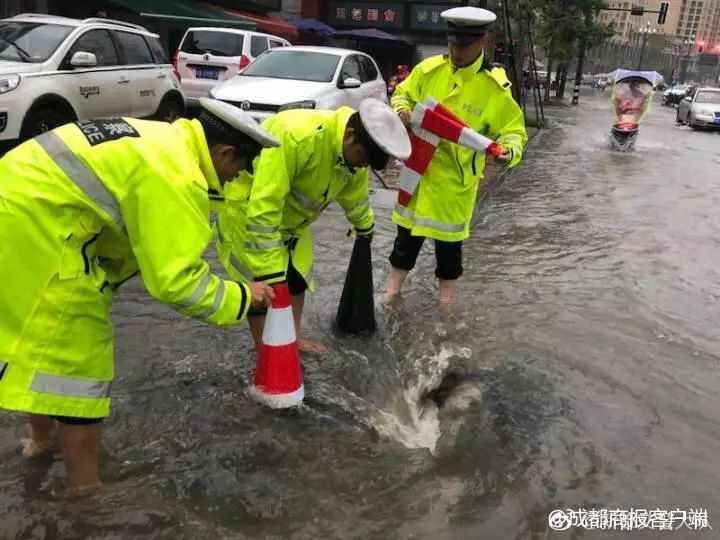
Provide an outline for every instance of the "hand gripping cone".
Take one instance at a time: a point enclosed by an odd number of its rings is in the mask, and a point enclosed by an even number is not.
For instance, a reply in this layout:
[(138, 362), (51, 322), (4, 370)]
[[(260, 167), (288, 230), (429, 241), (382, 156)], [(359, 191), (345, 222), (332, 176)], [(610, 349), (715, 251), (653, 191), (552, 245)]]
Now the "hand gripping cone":
[(268, 311), (263, 333), (263, 339), (256, 368), (254, 382), (251, 393), (256, 400), (272, 408), (287, 408), (299, 405), (304, 399), (304, 389), (289, 291), (287, 283), (282, 283), (273, 286), (275, 297)]
[(502, 149), (497, 143), (473, 130), (443, 106), (438, 104), (434, 109), (430, 108), (425, 108), (422, 112), (422, 117), (417, 120), (420, 127), (442, 138), (458, 144), (477, 152), (484, 152), (492, 156), (497, 157), (502, 153)]

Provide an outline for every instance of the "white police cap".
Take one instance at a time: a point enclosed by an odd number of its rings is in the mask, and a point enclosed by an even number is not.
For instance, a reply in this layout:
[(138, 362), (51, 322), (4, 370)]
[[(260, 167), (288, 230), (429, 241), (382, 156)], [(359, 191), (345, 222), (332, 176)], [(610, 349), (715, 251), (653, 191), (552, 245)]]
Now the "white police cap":
[(200, 103), (201, 107), (213, 116), (220, 120), (230, 128), (249, 137), (263, 147), (276, 147), (280, 146), (280, 142), (264, 129), (246, 112), (234, 106), (219, 100), (208, 98), (201, 98)]
[(406, 128), (395, 112), (386, 104), (374, 98), (367, 98), (360, 103), (359, 110), (360, 119), (367, 133), (374, 143), (385, 153), (398, 159), (405, 160), (411, 156), (412, 148)]
[(459, 27), (469, 27), (488, 28), (496, 21), (497, 17), (494, 13), (486, 9), (468, 6), (451, 8), (441, 12), (440, 16), (447, 22)]

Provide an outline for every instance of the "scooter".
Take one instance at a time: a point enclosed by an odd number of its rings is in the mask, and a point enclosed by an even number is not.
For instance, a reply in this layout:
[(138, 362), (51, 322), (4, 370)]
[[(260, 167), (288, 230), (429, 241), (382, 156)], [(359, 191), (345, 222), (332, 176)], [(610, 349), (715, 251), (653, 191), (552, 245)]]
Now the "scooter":
[(662, 80), (662, 76), (654, 71), (637, 71), (619, 69), (609, 75), (614, 82), (611, 98), (614, 116), (615, 118), (610, 133), (611, 148), (623, 152), (632, 150), (639, 134), (639, 127), (650, 106), (654, 88)]

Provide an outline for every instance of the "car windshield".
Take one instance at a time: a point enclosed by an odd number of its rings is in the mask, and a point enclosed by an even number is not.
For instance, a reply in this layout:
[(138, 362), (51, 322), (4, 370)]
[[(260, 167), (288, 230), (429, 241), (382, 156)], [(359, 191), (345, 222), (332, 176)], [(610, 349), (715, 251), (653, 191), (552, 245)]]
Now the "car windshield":
[(33, 63), (43, 62), (49, 58), (73, 29), (72, 26), (30, 22), (2, 21), (0, 25), (0, 60), (19, 61)]
[(217, 56), (226, 56), (233, 57), (242, 55), (244, 36), (236, 33), (219, 31), (200, 31), (197, 30), (188, 32), (181, 46), (181, 51), (191, 54), (203, 54), (208, 53)]
[(264, 77), (319, 82), (332, 82), (340, 59), (339, 55), (307, 51), (290, 51), (278, 49), (268, 51), (259, 57), (242, 72), (239, 76)]
[(696, 97), (695, 103), (703, 104), (701, 103), (709, 104), (720, 104), (720, 91), (699, 91)]

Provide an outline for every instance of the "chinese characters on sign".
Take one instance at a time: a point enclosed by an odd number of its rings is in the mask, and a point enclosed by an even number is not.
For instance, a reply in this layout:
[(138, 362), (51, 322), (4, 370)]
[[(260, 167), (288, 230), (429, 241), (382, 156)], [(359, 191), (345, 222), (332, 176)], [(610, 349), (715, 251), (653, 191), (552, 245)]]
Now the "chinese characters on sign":
[(330, 0), (328, 4), (328, 23), (331, 25), (379, 28), (402, 28), (405, 20), (405, 6), (401, 3), (389, 2), (358, 2), (338, 1)]
[(416, 30), (426, 30), (445, 31), (445, 25), (440, 16), (441, 11), (448, 9), (448, 5), (417, 4), (419, 5), (413, 5), (411, 9), (410, 28)]

